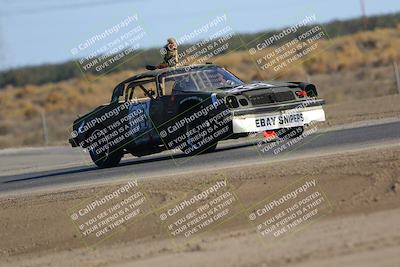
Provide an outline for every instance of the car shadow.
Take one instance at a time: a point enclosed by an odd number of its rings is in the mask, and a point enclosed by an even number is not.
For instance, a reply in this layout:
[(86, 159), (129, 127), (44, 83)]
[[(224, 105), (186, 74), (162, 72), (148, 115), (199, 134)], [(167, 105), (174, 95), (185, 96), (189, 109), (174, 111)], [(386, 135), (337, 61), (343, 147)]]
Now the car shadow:
[[(110, 170), (111, 168), (102, 169), (97, 167), (93, 165), (94, 166), (82, 167), (74, 167), (57, 170), (38, 172), (31, 174), (22, 174), (11, 176), (6, 176), (0, 177), (0, 179), (6, 177), (11, 179), (2, 182), (2, 184), (7, 184), (19, 182), (60, 176), (67, 175), (82, 173), (82, 174), (94, 171)], [(189, 157), (198, 157), (196, 156), (189, 156), (182, 153), (178, 153), (180, 154), (172, 155), (153, 156), (150, 158), (135, 158), (123, 161), (117, 166), (111, 169), (117, 169), (125, 166), (129, 166), (148, 163)], [(208, 154), (215, 153), (220, 153), (226, 151), (252, 146), (255, 144), (251, 143), (247, 143), (245, 144), (235, 144), (229, 145), (225, 147), (219, 148), (212, 152), (200, 155), (200, 157)]]

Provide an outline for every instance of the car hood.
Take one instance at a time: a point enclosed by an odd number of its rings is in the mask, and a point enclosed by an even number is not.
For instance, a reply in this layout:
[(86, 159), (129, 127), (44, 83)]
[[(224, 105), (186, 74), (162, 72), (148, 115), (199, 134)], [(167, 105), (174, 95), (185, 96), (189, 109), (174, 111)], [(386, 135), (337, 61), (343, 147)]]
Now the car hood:
[(278, 82), (274, 81), (272, 82), (266, 81), (264, 82), (254, 82), (238, 86), (232, 88), (224, 89), (223, 91), (229, 94), (239, 94), (250, 91), (254, 91), (264, 89), (282, 88), (286, 87), (289, 88), (297, 88), (299, 84), (287, 82)]

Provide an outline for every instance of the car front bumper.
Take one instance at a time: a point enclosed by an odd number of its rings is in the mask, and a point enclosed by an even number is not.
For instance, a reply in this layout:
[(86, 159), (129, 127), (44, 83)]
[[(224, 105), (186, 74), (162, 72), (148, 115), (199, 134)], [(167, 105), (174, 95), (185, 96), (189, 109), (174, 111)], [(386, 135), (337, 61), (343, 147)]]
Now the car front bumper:
[(312, 122), (320, 122), (325, 121), (325, 113), (321, 105), (324, 103), (323, 100), (310, 105), (306, 105), (292, 104), (284, 106), (276, 107), (272, 110), (271, 107), (265, 108), (260, 108), (248, 110), (241, 110), (233, 113), (232, 121), (233, 133), (240, 133), (259, 132), (271, 130), (276, 130), (282, 128), (289, 128), (303, 126), (311, 123)]
[(73, 138), (71, 138), (68, 140), (71, 146), (74, 147), (78, 147), (79, 146), (77, 140)]

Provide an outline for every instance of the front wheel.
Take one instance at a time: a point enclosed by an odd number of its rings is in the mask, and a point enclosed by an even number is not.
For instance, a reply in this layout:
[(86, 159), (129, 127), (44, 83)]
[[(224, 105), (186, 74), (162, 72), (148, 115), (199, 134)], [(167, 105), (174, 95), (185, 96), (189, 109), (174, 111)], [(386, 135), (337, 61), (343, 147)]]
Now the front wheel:
[(110, 153), (107, 153), (97, 154), (94, 149), (89, 149), (89, 153), (93, 162), (99, 167), (102, 168), (108, 168), (117, 166), (120, 162), (122, 157), (123, 157), (123, 151), (121, 150), (114, 151)]
[[(198, 125), (203, 123), (205, 121), (199, 120), (201, 121), (186, 123), (185, 128), (185, 134), (186, 138), (185, 142), (186, 144), (185, 149), (181, 150), (186, 154), (191, 156), (193, 155), (213, 152), (216, 149), (218, 141), (212, 138), (207, 134), (207, 130), (193, 131), (193, 129), (197, 129)], [(208, 123), (207, 127), (212, 127), (210, 123)]]

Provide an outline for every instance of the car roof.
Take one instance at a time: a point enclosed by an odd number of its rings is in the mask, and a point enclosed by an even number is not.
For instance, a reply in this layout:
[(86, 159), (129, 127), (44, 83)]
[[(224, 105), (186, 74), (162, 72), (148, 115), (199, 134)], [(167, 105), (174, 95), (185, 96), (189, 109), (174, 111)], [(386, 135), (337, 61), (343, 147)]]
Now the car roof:
[(133, 76), (121, 82), (120, 84), (125, 83), (127, 83), (141, 78), (150, 77), (157, 77), (158, 75), (170, 72), (183, 71), (187, 69), (189, 67), (192, 69), (208, 67), (216, 67), (218, 66), (214, 64), (210, 64), (206, 63), (208, 64), (198, 64), (187, 66), (175, 67), (171, 67), (146, 71), (139, 74)]

